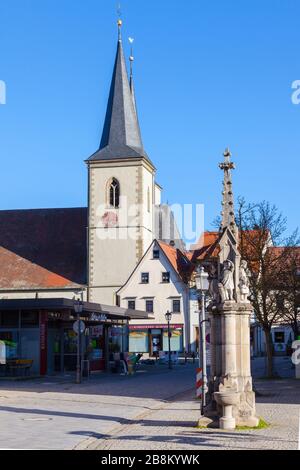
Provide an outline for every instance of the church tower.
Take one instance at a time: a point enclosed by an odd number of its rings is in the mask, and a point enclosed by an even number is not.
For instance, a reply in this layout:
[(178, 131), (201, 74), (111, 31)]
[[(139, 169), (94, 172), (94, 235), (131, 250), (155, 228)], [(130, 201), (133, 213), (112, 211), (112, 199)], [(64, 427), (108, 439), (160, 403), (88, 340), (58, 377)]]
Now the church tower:
[[(88, 251), (89, 255), (88, 264), (88, 297), (91, 302), (101, 302), (105, 304), (114, 304), (116, 300), (115, 293), (126, 281), (154, 238), (154, 215), (153, 211), (155, 194), (155, 185), (154, 181), (155, 169), (144, 149), (137, 115), (132, 73), (129, 82), (124, 55), (121, 34), (122, 20), (118, 20), (118, 43), (102, 136), (99, 149), (86, 162), (88, 167), (89, 195)], [(131, 52), (130, 60), (132, 65), (133, 57)]]

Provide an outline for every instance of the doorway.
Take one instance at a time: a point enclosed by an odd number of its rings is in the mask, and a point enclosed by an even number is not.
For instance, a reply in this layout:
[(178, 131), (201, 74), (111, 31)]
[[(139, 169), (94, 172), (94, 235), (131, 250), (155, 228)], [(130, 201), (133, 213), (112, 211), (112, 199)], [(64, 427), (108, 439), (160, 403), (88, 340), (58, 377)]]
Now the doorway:
[(159, 352), (162, 351), (162, 330), (158, 329), (152, 329), (150, 335), (150, 356), (152, 356), (158, 358), (159, 356)]

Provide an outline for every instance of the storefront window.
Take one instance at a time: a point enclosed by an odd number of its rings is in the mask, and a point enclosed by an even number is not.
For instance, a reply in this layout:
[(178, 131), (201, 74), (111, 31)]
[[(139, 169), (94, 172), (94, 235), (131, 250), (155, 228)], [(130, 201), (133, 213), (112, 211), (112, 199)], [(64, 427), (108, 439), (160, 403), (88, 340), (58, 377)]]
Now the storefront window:
[(77, 351), (77, 336), (73, 329), (69, 329), (64, 331), (64, 354), (75, 354)]
[(19, 334), (17, 331), (13, 332), (8, 332), (0, 331), (0, 340), (4, 343), (5, 347), (5, 352), (6, 360), (9, 359), (13, 359), (18, 357), (19, 339)]
[(149, 344), (148, 331), (147, 329), (143, 330), (133, 330), (129, 332), (129, 352), (140, 353), (148, 352), (149, 348)]
[(100, 326), (90, 327), (89, 330), (89, 336), (87, 348), (87, 356), (89, 360), (96, 360), (103, 359), (104, 357), (104, 344), (103, 329), (103, 325), (98, 325)]
[[(183, 344), (182, 329), (177, 328), (179, 329), (175, 329), (171, 330), (171, 334), (172, 334), (170, 343), (171, 351), (180, 352), (183, 348)], [(168, 351), (169, 346), (168, 345), (168, 331), (164, 329), (163, 336), (163, 349), (164, 351)]]
[(98, 337), (92, 337), (91, 339), (90, 337), (89, 343), (87, 349), (87, 355), (90, 361), (91, 360), (95, 360), (102, 359), (103, 357), (103, 350), (101, 344), (101, 339)]
[(109, 328), (109, 346), (110, 352), (119, 352), (123, 350), (123, 327), (119, 325), (114, 325)]
[(27, 327), (21, 330), (20, 337), (20, 343), (21, 347), (20, 356), (23, 359), (33, 360), (33, 364), (31, 370), (32, 372), (36, 373), (39, 371), (40, 353), (40, 334), (38, 328), (31, 328)]
[(17, 311), (2, 311), (0, 315), (0, 340), (4, 345), (6, 362), (11, 360), (22, 359), (32, 361), (31, 373), (38, 373), (39, 371), (40, 354), (39, 331), (39, 316), (38, 312), (21, 312), (21, 314)]

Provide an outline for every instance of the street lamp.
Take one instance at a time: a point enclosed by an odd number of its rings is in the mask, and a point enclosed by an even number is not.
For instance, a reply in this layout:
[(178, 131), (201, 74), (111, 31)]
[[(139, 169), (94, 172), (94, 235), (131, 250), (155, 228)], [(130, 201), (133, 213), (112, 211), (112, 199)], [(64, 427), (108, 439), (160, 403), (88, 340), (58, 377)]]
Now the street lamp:
[(203, 266), (201, 266), (196, 273), (195, 278), (196, 288), (200, 295), (199, 297), (201, 300), (201, 317), (199, 314), (199, 368), (202, 368), (202, 389), (201, 410), (201, 414), (203, 417), (206, 404), (207, 378), (206, 355), (206, 331), (205, 322), (207, 321), (205, 317), (205, 307), (206, 293), (208, 292), (209, 286), (208, 275), (205, 271)]
[(76, 383), (79, 384), (81, 383), (81, 360), (80, 362), (81, 356), (81, 323), (80, 316), (83, 310), (83, 303), (78, 299), (77, 299), (74, 304), (74, 310), (77, 316), (77, 325), (78, 329), (77, 334), (77, 354), (76, 375)]
[(171, 354), (171, 339), (170, 322), (172, 317), (172, 313), (168, 311), (165, 313), (165, 317), (168, 324), (168, 346), (169, 358), (168, 365), (169, 369), (172, 369)]

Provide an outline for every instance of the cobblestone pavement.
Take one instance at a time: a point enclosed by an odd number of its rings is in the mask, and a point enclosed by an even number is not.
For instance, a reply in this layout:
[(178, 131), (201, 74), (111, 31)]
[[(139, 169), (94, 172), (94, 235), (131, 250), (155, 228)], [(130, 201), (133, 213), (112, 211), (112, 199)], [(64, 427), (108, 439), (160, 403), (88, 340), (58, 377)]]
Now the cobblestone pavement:
[[(195, 365), (190, 364), (178, 366), (170, 372), (165, 366), (150, 366), (140, 370), (135, 376), (129, 377), (103, 374), (77, 386), (68, 378), (48, 378), (26, 382), (0, 382), (0, 448), (23, 449), (144, 449), (148, 450), (169, 449), (296, 449), (298, 445), (298, 434), (300, 399), (300, 382), (289, 378), (275, 381), (255, 380), (257, 393), (257, 413), (272, 424), (268, 429), (226, 432), (215, 429), (199, 429), (195, 427), (199, 414), (199, 403), (194, 398)], [(290, 362), (283, 358), (278, 361), (278, 368), (290, 375)], [(253, 363), (254, 376), (261, 377), (263, 361), (258, 360)]]
[(298, 443), (300, 400), (300, 382), (288, 379), (275, 381), (256, 381), (256, 388), (259, 395), (257, 399), (257, 414), (271, 424), (269, 428), (257, 430), (246, 430), (224, 431), (217, 429), (196, 429), (195, 424), (199, 415), (199, 404), (193, 397), (193, 391), (186, 392), (173, 401), (165, 405), (158, 410), (150, 412), (135, 424), (123, 424), (108, 437), (98, 440), (92, 439), (82, 442), (78, 448), (83, 449), (106, 450), (130, 450), (134, 449), (157, 450), (222, 450), (226, 449), (237, 450), (254, 449), (261, 450), (265, 449), (292, 450), (298, 449)]
[[(278, 356), (273, 358), (273, 363), (274, 375), (279, 376), (283, 378), (291, 378), (295, 377), (295, 367), (292, 365), (291, 358), (287, 356)], [(258, 357), (251, 361), (252, 369), (252, 374), (254, 378), (260, 378), (266, 376), (267, 370), (267, 363), (265, 357)]]
[(150, 366), (141, 368), (134, 376), (123, 376), (108, 374), (101, 374), (80, 385), (75, 385), (73, 377), (57, 377), (18, 382), (14, 381), (0, 381), (0, 448), (19, 449), (68, 449), (73, 448), (89, 436), (100, 438), (108, 435), (121, 424), (134, 423), (138, 416), (162, 406), (171, 397), (193, 387), (195, 378), (195, 364), (177, 365), (171, 372), (166, 366)]

